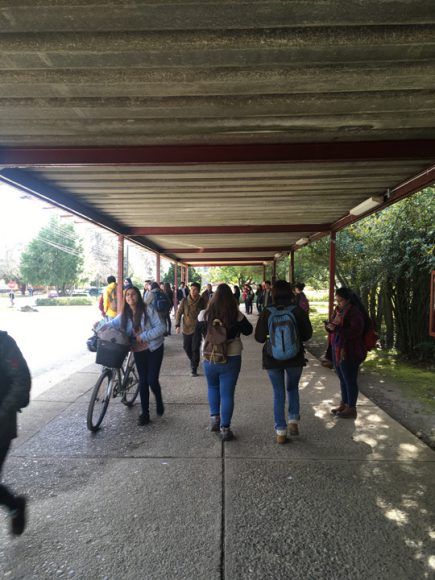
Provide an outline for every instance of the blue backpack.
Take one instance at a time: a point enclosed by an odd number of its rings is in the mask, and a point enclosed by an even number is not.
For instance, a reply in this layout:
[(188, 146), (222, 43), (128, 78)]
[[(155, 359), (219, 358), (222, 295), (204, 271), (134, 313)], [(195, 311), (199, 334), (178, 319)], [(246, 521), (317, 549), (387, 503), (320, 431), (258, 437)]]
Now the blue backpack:
[(282, 306), (276, 307), (272, 306), (266, 307), (269, 311), (268, 324), (268, 336), (266, 344), (267, 354), (277, 360), (286, 360), (294, 358), (299, 353), (301, 344), (296, 320), (294, 316), (293, 311), (296, 305), (286, 307)]

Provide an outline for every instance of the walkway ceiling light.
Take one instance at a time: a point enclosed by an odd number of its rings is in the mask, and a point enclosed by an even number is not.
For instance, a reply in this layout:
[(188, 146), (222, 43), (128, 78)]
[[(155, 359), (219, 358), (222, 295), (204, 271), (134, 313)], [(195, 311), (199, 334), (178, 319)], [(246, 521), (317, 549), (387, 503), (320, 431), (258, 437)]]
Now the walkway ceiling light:
[(307, 238), (301, 238), (294, 243), (298, 246), (300, 246), (305, 245), (309, 243), (309, 239)]
[(357, 216), (361, 215), (374, 208), (382, 204), (384, 200), (384, 195), (378, 195), (376, 196), (372, 196), (350, 210), (349, 213), (352, 215)]

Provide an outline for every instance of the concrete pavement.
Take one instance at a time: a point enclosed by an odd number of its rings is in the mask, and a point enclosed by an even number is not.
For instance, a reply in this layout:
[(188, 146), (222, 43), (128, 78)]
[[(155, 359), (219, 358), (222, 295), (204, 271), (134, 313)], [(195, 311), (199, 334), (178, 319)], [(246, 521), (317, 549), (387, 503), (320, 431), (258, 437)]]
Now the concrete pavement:
[(86, 430), (86, 411), (91, 389), (100, 368), (92, 364), (36, 398), (22, 416), (20, 435), (5, 466), (5, 480), (17, 491), (30, 497), (30, 523), (22, 538), (9, 539), (5, 518), (0, 520), (0, 571), (5, 579), (81, 578), (86, 579), (302, 579), (389, 579), (430, 578), (435, 576), (435, 453), (368, 400), (361, 396), (357, 421), (334, 420), (329, 413), (330, 405), (338, 400), (338, 382), (333, 372), (323, 368), (312, 356), (301, 382), (302, 419), (300, 437), (281, 447), (275, 443), (272, 408), (272, 391), (266, 374), (261, 368), (260, 346), (250, 337), (244, 339), (243, 364), (237, 390), (233, 427), (237, 440), (223, 444), (209, 429), (205, 377), (191, 378), (179, 335), (168, 337), (161, 380), (166, 406), (165, 416), (157, 418), (152, 405), (152, 424), (141, 428), (136, 426), (139, 404), (128, 410), (116, 399), (111, 402), (100, 433), (92, 434)]

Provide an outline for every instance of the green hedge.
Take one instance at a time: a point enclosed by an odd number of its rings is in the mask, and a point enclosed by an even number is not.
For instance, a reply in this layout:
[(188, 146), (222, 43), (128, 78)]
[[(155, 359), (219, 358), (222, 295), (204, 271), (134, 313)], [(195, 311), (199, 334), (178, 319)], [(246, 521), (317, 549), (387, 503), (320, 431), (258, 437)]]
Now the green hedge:
[(60, 297), (58, 298), (40, 298), (36, 299), (36, 306), (60, 306), (83, 305), (91, 305), (95, 303), (91, 298), (83, 297)]

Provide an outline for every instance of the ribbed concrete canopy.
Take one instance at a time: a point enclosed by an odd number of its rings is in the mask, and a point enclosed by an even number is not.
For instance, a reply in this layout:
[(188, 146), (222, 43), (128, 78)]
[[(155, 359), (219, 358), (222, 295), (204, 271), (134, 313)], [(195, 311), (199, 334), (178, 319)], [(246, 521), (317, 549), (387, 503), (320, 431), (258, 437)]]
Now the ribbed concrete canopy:
[(348, 211), (371, 196), (384, 196), (380, 208), (435, 182), (435, 2), (431, 0), (369, 0), (343, 3), (333, 0), (251, 1), (88, 1), (0, 0), (0, 177), (183, 263), (269, 262), (276, 253), (289, 251), (300, 238), (315, 239), (352, 221)]

